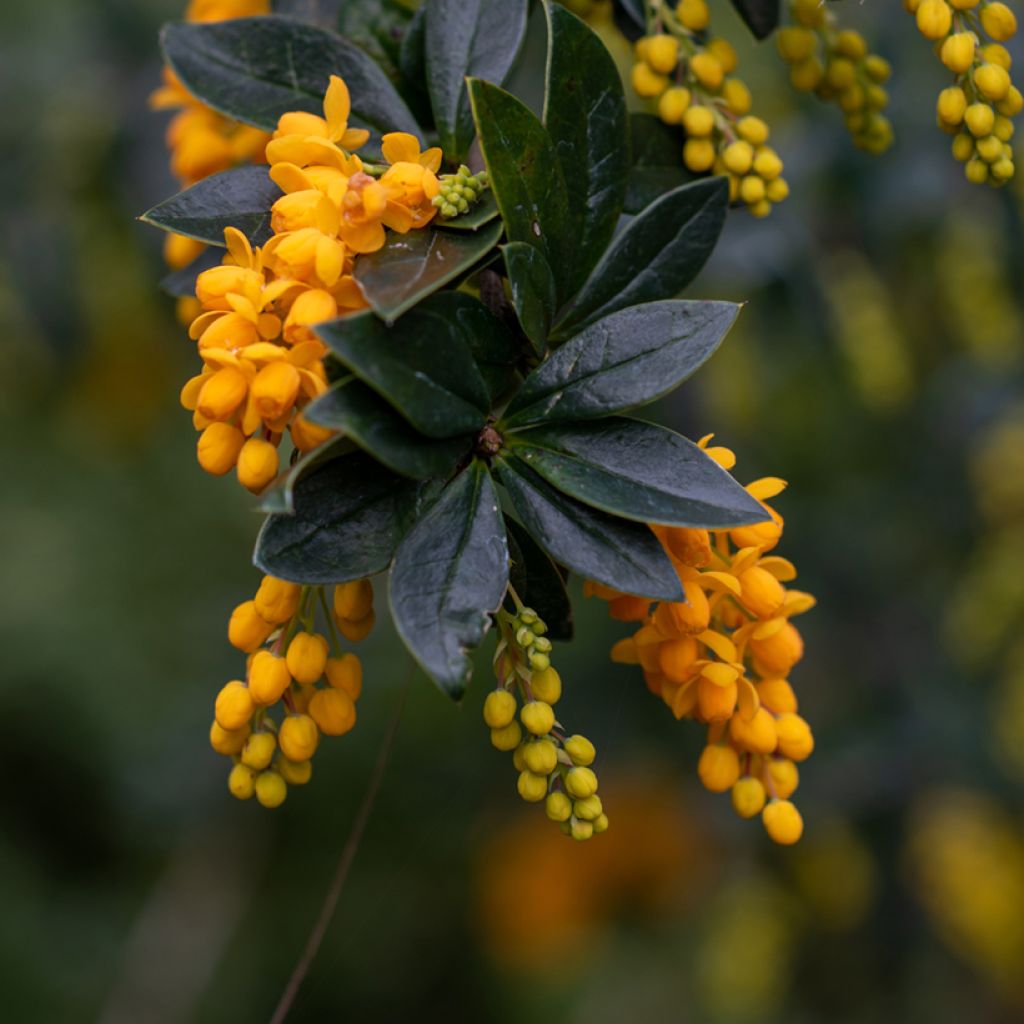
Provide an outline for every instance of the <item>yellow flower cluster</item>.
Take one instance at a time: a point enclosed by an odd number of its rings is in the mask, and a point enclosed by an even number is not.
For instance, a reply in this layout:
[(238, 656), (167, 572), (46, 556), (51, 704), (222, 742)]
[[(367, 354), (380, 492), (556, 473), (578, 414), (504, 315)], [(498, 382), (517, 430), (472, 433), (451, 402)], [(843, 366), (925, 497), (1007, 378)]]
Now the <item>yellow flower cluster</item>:
[[(242, 603), (232, 613), (227, 634), (232, 645), (248, 655), (246, 679), (227, 682), (216, 698), (210, 742), (216, 752), (233, 758), (228, 790), (239, 799), (255, 797), (265, 807), (276, 807), (285, 800), (288, 786), (308, 783), (312, 770), (311, 759), (322, 735), (339, 736), (351, 731), (356, 721), (356, 704), (362, 689), (362, 665), (355, 653), (342, 653), (338, 632), (351, 642), (361, 641), (373, 626), (373, 592), (367, 579), (334, 586), (333, 605), (329, 606), (324, 587), (303, 587), (268, 576), (263, 579), (253, 600)], [(321, 608), (329, 636), (316, 630), (317, 605)], [(284, 708), (280, 723), (271, 717), (271, 710), (280, 703)]]
[[(241, 163), (262, 162), (268, 135), (258, 129), (241, 124), (214, 111), (191, 95), (170, 67), (164, 67), (162, 86), (149, 96), (152, 109), (177, 111), (167, 127), (166, 142), (171, 154), (171, 170), (184, 187)], [(190, 0), (184, 19), (190, 22), (212, 22), (269, 13), (269, 0)], [(204, 249), (203, 243), (178, 234), (169, 234), (165, 241), (164, 253), (167, 263), (174, 269), (185, 267)]]
[[(815, 744), (808, 723), (801, 717), (787, 676), (803, 654), (803, 641), (791, 618), (812, 608), (813, 596), (783, 585), (794, 579), (797, 571), (788, 560), (771, 554), (782, 534), (783, 518), (766, 503), (766, 522), (722, 531), (652, 526), (681, 577), (686, 601), (655, 603), (588, 582), (585, 592), (608, 600), (613, 618), (643, 623), (634, 635), (614, 645), (613, 661), (641, 665), (648, 688), (663, 699), (677, 719), (690, 718), (708, 726), (707, 741), (697, 769), (703, 785), (712, 792), (731, 791), (733, 808), (744, 819), (760, 815), (770, 837), (779, 844), (794, 844), (802, 833), (802, 817), (789, 799), (800, 781), (796, 764), (809, 756)], [(762, 503), (780, 493), (786, 484), (775, 477), (752, 482), (746, 490)], [(727, 447), (709, 447), (710, 435), (699, 443), (726, 470), (735, 466), (735, 456)]]
[(938, 126), (953, 136), (952, 150), (954, 157), (965, 164), (965, 174), (972, 183), (1000, 186), (1012, 178), (1015, 170), (1010, 141), (1014, 132), (1013, 118), (1024, 108), (1024, 94), (1011, 82), (1011, 56), (1003, 44), (1015, 35), (1017, 28), (1016, 16), (1005, 3), (979, 0), (904, 0), (904, 7), (915, 16), (918, 29), (928, 39), (934, 42), (940, 60), (955, 76), (954, 84), (941, 91), (937, 105)]
[(313, 325), (368, 306), (352, 275), (356, 256), (381, 249), (386, 239), (385, 227), (401, 233), (426, 225), (438, 212), (431, 202), (438, 193), (439, 149), (422, 152), (415, 137), (400, 132), (384, 135), (382, 150), (389, 166), (378, 179), (367, 173), (361, 160), (347, 151), (365, 144), (368, 132), (348, 127), (350, 96), (343, 80), (333, 75), (324, 100), (324, 117), (302, 112), (284, 113), (266, 150), (270, 176), (285, 194), (271, 208), (272, 239), (255, 250), (238, 229), (225, 230), (227, 253), (223, 264), (199, 274), (195, 292), (201, 311), (189, 328), (204, 364), (202, 372), (186, 382), (180, 397), (200, 433), (197, 460), (206, 471), (220, 476), (237, 467), (238, 480), (253, 493), (263, 490), (279, 473), (278, 447), (286, 431), (298, 451), (307, 452), (326, 440), (331, 433), (306, 421), (301, 409), (326, 389), (325, 347), (312, 331)]
[(791, 10), (796, 24), (779, 29), (776, 39), (780, 54), (790, 66), (790, 78), (794, 88), (806, 92), (813, 92), (822, 100), (836, 103), (845, 115), (846, 124), (857, 147), (877, 155), (884, 152), (894, 140), (890, 120), (882, 112), (890, 99), (884, 85), (891, 75), (891, 66), (884, 58), (869, 52), (867, 42), (858, 31), (838, 28), (836, 16), (822, 0), (791, 0)]
[[(513, 762), (519, 774), (517, 786), (520, 796), (529, 803), (544, 802), (547, 817), (559, 824), (564, 833), (581, 842), (608, 829), (608, 820), (597, 792), (599, 780), (591, 767), (596, 757), (595, 747), (584, 735), (566, 735), (552, 708), (561, 697), (561, 678), (550, 662), (551, 641), (546, 638), (547, 627), (535, 611), (517, 601), (516, 615), (500, 609), (497, 616), (500, 635), (493, 662), (499, 686), (487, 696), (482, 713), (491, 731), (491, 743), (499, 750), (513, 753)], [(520, 711), (517, 693), (524, 703)]]
[(733, 74), (738, 64), (735, 48), (724, 38), (707, 38), (710, 16), (706, 0), (681, 0), (673, 7), (665, 0), (651, 0), (650, 5), (655, 32), (637, 41), (631, 79), (633, 89), (640, 97), (657, 99), (658, 116), (668, 125), (681, 125), (686, 135), (682, 162), (694, 173), (710, 172), (728, 176), (731, 202), (743, 204), (756, 217), (768, 216), (773, 205), (785, 199), (790, 189), (782, 176), (783, 164), (777, 153), (767, 145), (770, 130), (762, 119), (750, 115), (753, 100), (747, 86)]

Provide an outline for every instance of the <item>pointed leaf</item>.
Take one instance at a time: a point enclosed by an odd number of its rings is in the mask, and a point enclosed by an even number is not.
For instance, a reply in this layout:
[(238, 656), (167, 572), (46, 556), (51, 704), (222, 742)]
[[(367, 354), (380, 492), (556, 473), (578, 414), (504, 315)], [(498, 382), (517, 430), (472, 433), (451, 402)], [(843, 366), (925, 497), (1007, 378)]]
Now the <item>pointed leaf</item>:
[(186, 266), (168, 274), (161, 280), (160, 287), (167, 294), (174, 297), (195, 297), (196, 281), (201, 272), (221, 264), (224, 254), (224, 248), (206, 248), (193, 260)]
[(630, 214), (636, 214), (665, 194), (696, 179), (680, 160), (678, 128), (664, 123), (656, 116), (641, 112), (632, 112), (630, 116), (630, 135), (631, 167), (629, 171), (624, 211)]
[(556, 335), (564, 336), (617, 310), (643, 303), (676, 297), (701, 269), (713, 250), (724, 223), (728, 198), (728, 185), (724, 178), (716, 177), (691, 183), (666, 194), (641, 212), (616, 238), (556, 328)]
[(512, 300), (521, 326), (538, 356), (543, 356), (547, 347), (547, 339), (556, 306), (555, 284), (549, 265), (540, 251), (531, 245), (521, 242), (511, 242), (501, 247), (509, 280)]
[(226, 116), (268, 131), (273, 131), (281, 114), (295, 110), (319, 114), (331, 74), (343, 76), (352, 96), (351, 125), (369, 129), (375, 138), (388, 131), (419, 132), (416, 120), (385, 74), (369, 55), (341, 36), (288, 17), (268, 16), (207, 23), (181, 23), (164, 26), (161, 37), (165, 58), (188, 90), (196, 97)]
[(570, 278), (576, 240), (569, 235), (568, 191), (553, 142), (540, 120), (517, 98), (490, 83), (471, 78), (469, 89), (480, 145), (486, 162), (489, 178), (510, 242), (523, 242), (537, 248), (547, 261), (555, 277), (557, 297), (562, 301)]
[(467, 437), (444, 440), (432, 440), (420, 434), (374, 391), (352, 376), (335, 383), (329, 391), (307, 407), (304, 414), (311, 422), (342, 431), (381, 463), (403, 476), (420, 479), (449, 474), (462, 455), (470, 453), (473, 439)]
[(553, 640), (571, 641), (574, 631), (571, 604), (562, 572), (533, 539), (525, 528), (515, 520), (506, 516), (510, 557), (510, 582), (521, 600), (536, 611), (547, 626), (547, 636)]
[(427, 84), (442, 148), (449, 159), (456, 163), (462, 161), (474, 137), (474, 127), (465, 81), (470, 76), (500, 84), (512, 67), (526, 31), (528, 3), (524, 0), (431, 0), (426, 6), (426, 42), (425, 51)]
[(397, 550), (390, 580), (389, 600), (396, 629), (417, 661), (443, 691), (456, 700), (462, 696), (472, 671), (468, 652), (480, 644), (490, 625), (490, 615), (501, 605), (508, 583), (508, 548), (498, 498), (486, 466), (476, 461), (443, 491), (440, 497), (410, 531)]
[(622, 211), (629, 168), (629, 144), (627, 109), (621, 79), (613, 58), (599, 37), (581, 20), (560, 4), (546, 4), (549, 26), (549, 49), (544, 124), (552, 138), (568, 189), (569, 211), (568, 232), (574, 243), (576, 257), (566, 292), (573, 295), (582, 285), (611, 240)]
[(360, 256), (356, 263), (355, 278), (373, 309), (386, 320), (393, 322), (425, 297), (474, 267), (495, 247), (502, 232), (501, 223), (493, 223), (474, 233), (445, 231), (428, 228), (404, 234), (390, 233), (384, 247), (376, 252)]
[(270, 213), (272, 205), (283, 193), (269, 177), (266, 166), (242, 166), (209, 177), (151, 208), (140, 219), (153, 226), (217, 246), (224, 247), (224, 229), (230, 226), (242, 231), (254, 245), (261, 245), (271, 236)]
[(733, 5), (746, 23), (756, 38), (763, 39), (778, 27), (780, 19), (780, 0), (733, 0)]
[(410, 507), (414, 507), (420, 486), (394, 474), (360, 451), (334, 459), (300, 479), (294, 487), (294, 515), (271, 515), (264, 524), (257, 539), (254, 563), (261, 571), (283, 579), (306, 584), (338, 583), (368, 577), (386, 569), (406, 528)]
[(432, 438), (448, 438), (479, 430), (485, 424), (490, 397), (459, 327), (447, 318), (447, 305), (436, 306), (430, 298), (390, 328), (370, 312), (348, 316), (316, 326), (316, 332), (348, 368), (398, 410), (420, 432)]
[(683, 591), (676, 572), (657, 539), (647, 526), (612, 516), (583, 504), (555, 489), (513, 454), (499, 456), (495, 463), (518, 517), (535, 540), (552, 558), (584, 576), (625, 592), (663, 600), (678, 601), (683, 599)]
[(559, 348), (530, 374), (509, 406), (503, 421), (507, 428), (519, 428), (532, 423), (578, 420), (607, 415), (647, 403), (674, 389), (711, 356), (735, 320), (741, 307), (732, 303), (674, 300), (652, 303), (622, 310), (592, 324)]
[(299, 480), (321, 464), (344, 455), (354, 453), (358, 449), (349, 438), (337, 436), (327, 440), (316, 448), (303, 454), (281, 474), (273, 484), (260, 495), (259, 511), (269, 514), (280, 514), (292, 515), (294, 511), (294, 489)]
[(614, 515), (644, 523), (720, 529), (766, 521), (767, 510), (697, 445), (664, 427), (640, 421), (615, 417), (593, 422), (537, 427), (513, 436), (507, 442), (512, 451), (551, 484), (580, 501)]

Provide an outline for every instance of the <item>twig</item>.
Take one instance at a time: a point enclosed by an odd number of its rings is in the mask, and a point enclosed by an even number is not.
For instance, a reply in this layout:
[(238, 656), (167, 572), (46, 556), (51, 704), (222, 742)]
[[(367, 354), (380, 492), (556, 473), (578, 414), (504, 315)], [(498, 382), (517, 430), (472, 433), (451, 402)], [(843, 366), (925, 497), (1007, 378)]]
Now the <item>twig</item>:
[(351, 866), (357, 853), (379, 791), (395, 739), (412, 679), (416, 673), (414, 664), (404, 684), (398, 702), (387, 729), (370, 779), (357, 815), (343, 849), (330, 886), (326, 894), (316, 922), (271, 1019), (270, 1024), (282, 1024), (289, 1013), (308, 972), (318, 952), (334, 914)]

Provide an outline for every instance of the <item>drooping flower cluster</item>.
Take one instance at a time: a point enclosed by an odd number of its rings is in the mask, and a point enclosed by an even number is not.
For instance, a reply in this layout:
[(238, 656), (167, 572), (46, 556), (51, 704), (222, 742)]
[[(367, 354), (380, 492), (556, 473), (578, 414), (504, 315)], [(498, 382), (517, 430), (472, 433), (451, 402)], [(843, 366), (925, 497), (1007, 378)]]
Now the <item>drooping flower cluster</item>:
[(790, 7), (795, 24), (779, 30), (776, 37), (779, 53), (790, 66), (791, 84), (800, 91), (815, 93), (819, 99), (836, 104), (842, 111), (855, 145), (870, 153), (879, 154), (888, 149), (893, 140), (892, 124), (882, 112), (888, 104), (889, 97), (884, 85), (891, 75), (891, 66), (883, 57), (869, 52), (868, 44), (861, 33), (848, 29), (840, 29), (836, 13), (819, 0), (791, 0)]
[(348, 126), (350, 97), (343, 79), (333, 75), (324, 100), (324, 117), (302, 112), (284, 113), (266, 150), (270, 176), (285, 194), (271, 207), (272, 236), (262, 248), (254, 248), (239, 230), (227, 228), (225, 263), (199, 274), (195, 294), (202, 311), (189, 328), (205, 366), (185, 386), (180, 397), (200, 433), (197, 459), (206, 471), (220, 476), (237, 467), (238, 480), (252, 492), (261, 492), (280, 472), (278, 448), (286, 432), (298, 452), (311, 451), (331, 435), (302, 416), (303, 408), (326, 389), (325, 347), (312, 331), (313, 325), (368, 306), (352, 274), (358, 255), (376, 251), (386, 243), (386, 228), (402, 233), (425, 226), (438, 212), (431, 202), (439, 191), (440, 149), (422, 153), (415, 137), (402, 133), (385, 134), (381, 151), (390, 166), (377, 179), (365, 171), (363, 162), (349, 151), (365, 144), (370, 133)]
[(1012, 178), (1015, 168), (1010, 141), (1014, 132), (1013, 118), (1024, 109), (1024, 94), (1011, 82), (1011, 56), (1002, 44), (1016, 35), (1017, 21), (1012, 10), (1004, 3), (977, 0), (904, 0), (905, 8), (915, 15), (917, 26), (922, 35), (934, 42), (939, 59), (955, 76), (954, 83), (940, 92), (937, 107), (938, 126), (953, 136), (952, 150), (954, 157), (965, 164), (965, 174), (972, 183), (1000, 186)]
[(770, 130), (762, 119), (749, 115), (753, 101), (748, 87), (733, 74), (738, 62), (734, 47), (725, 39), (708, 37), (710, 16), (706, 0), (681, 0), (673, 7), (665, 0), (648, 0), (650, 34), (637, 41), (631, 79), (634, 91), (641, 97), (656, 99), (659, 117), (669, 125), (681, 125), (686, 135), (682, 159), (688, 169), (696, 173), (710, 172), (729, 176), (730, 201), (744, 205), (754, 216), (765, 216), (788, 195), (788, 185), (782, 176), (783, 164), (777, 153), (767, 145)]
[[(788, 560), (771, 554), (782, 534), (783, 518), (765, 503), (768, 520), (756, 525), (716, 531), (676, 527), (652, 526), (680, 575), (686, 598), (685, 602), (652, 602), (588, 582), (587, 592), (608, 600), (611, 617), (642, 623), (634, 635), (615, 644), (611, 655), (616, 662), (641, 665), (649, 691), (661, 697), (677, 719), (691, 718), (707, 726), (707, 743), (697, 767), (703, 785), (713, 792), (731, 791), (733, 807), (745, 819), (760, 814), (770, 838), (785, 845), (799, 840), (803, 821), (790, 799), (799, 782), (797, 764), (808, 757), (815, 746), (809, 725), (798, 713), (797, 701), (787, 676), (803, 654), (803, 641), (791, 618), (814, 607), (812, 595), (784, 586), (795, 578), (796, 570)], [(747, 492), (763, 503), (780, 493), (785, 484), (775, 477), (751, 482)], [(732, 469), (736, 458), (728, 448), (709, 446), (710, 435), (700, 444), (723, 468)]]
[[(246, 679), (227, 682), (216, 698), (210, 741), (214, 750), (233, 759), (228, 788), (239, 799), (255, 798), (266, 807), (276, 807), (285, 800), (288, 786), (308, 783), (312, 772), (311, 759), (322, 735), (341, 736), (352, 729), (356, 721), (356, 704), (362, 689), (362, 664), (354, 653), (342, 651), (339, 633), (352, 644), (366, 638), (374, 623), (372, 587), (367, 579), (335, 586), (330, 606), (325, 587), (304, 587), (267, 576), (263, 579), (254, 599), (238, 606), (232, 614), (227, 632), (231, 644), (248, 655)], [(324, 618), (326, 635), (315, 628), (318, 609)], [(280, 704), (283, 714), (278, 721), (271, 714)]]
[(598, 793), (598, 779), (591, 766), (597, 755), (593, 744), (583, 735), (566, 735), (553, 707), (561, 697), (562, 688), (560, 675), (550, 662), (551, 641), (546, 638), (547, 626), (534, 610), (524, 606), (510, 589), (516, 608), (515, 615), (501, 608), (496, 616), (499, 634), (493, 663), (498, 685), (486, 698), (482, 717), (491, 730), (491, 742), (498, 750), (513, 752), (513, 764), (519, 773), (517, 786), (520, 797), (530, 803), (544, 802), (547, 817), (559, 824), (563, 833), (581, 842), (608, 829), (608, 820)]

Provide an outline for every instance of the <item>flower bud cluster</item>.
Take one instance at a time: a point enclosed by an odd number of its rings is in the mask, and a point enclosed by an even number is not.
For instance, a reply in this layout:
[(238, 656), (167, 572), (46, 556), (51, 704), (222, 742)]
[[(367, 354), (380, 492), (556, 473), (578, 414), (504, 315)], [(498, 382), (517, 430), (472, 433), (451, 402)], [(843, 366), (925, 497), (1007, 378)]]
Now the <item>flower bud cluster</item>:
[(952, 151), (955, 158), (964, 164), (966, 177), (973, 183), (1001, 186), (1014, 177), (1015, 167), (1010, 141), (1014, 133), (1013, 118), (1024, 109), (1024, 95), (1011, 80), (1011, 56), (1003, 44), (1016, 34), (1017, 18), (1006, 4), (989, 0), (904, 0), (904, 7), (914, 15), (920, 33), (933, 42), (939, 59), (954, 76), (953, 83), (941, 91), (937, 103), (937, 123), (942, 130), (953, 136)]
[(815, 93), (821, 100), (834, 103), (841, 109), (855, 145), (870, 153), (879, 154), (888, 149), (894, 139), (891, 122), (882, 112), (888, 104), (889, 97), (884, 85), (891, 75), (891, 65), (883, 58), (870, 52), (867, 42), (859, 32), (840, 28), (833, 6), (817, 0), (791, 0), (790, 7), (795, 24), (781, 29), (775, 34), (779, 53), (790, 66), (791, 84), (800, 91)]
[(511, 753), (518, 775), (517, 789), (524, 801), (543, 804), (548, 817), (558, 823), (563, 833), (581, 842), (608, 829), (608, 819), (597, 791), (598, 781), (592, 766), (596, 756), (594, 745), (583, 735), (566, 735), (555, 715), (554, 706), (562, 695), (561, 677), (550, 661), (551, 644), (545, 635), (547, 627), (535, 611), (518, 603), (515, 615), (503, 609), (496, 613), (500, 634), (494, 660), (497, 688), (487, 695), (482, 715), (491, 732), (491, 742), (497, 749)]
[[(782, 536), (783, 518), (765, 502), (783, 490), (784, 481), (768, 477), (748, 484), (747, 491), (766, 507), (764, 523), (716, 531), (678, 527), (652, 526), (679, 575), (686, 599), (681, 602), (651, 602), (590, 582), (585, 592), (608, 600), (611, 617), (641, 624), (634, 635), (614, 645), (612, 660), (641, 666), (648, 689), (662, 699), (677, 719), (688, 718), (707, 726), (707, 741), (697, 767), (702, 784), (711, 792), (730, 792), (735, 813), (747, 819), (759, 815), (771, 839), (784, 845), (796, 842), (802, 833), (802, 818), (790, 800), (799, 782), (797, 764), (808, 757), (815, 746), (809, 725), (798, 713), (797, 700), (787, 677), (803, 654), (803, 641), (791, 618), (813, 607), (812, 595), (785, 586), (797, 573), (790, 561), (770, 553)], [(710, 435), (699, 443), (726, 470), (736, 463), (730, 449), (709, 446)]]
[(727, 39), (709, 37), (710, 14), (705, 0), (681, 0), (673, 6), (665, 0), (648, 0), (650, 32), (635, 44), (636, 61), (631, 72), (632, 87), (639, 96), (657, 101), (658, 116), (667, 124), (681, 127), (685, 135), (683, 162), (692, 173), (712, 173), (728, 176), (731, 202), (745, 206), (755, 217), (767, 216), (775, 204), (785, 199), (790, 189), (782, 176), (783, 164), (778, 154), (767, 145), (769, 130), (764, 121), (751, 115), (752, 99), (749, 88), (734, 73), (738, 63), (736, 52)]
[[(217, 695), (209, 742), (216, 752), (232, 758), (229, 791), (240, 800), (255, 797), (264, 807), (276, 807), (286, 799), (288, 785), (304, 785), (312, 775), (311, 759), (322, 735), (339, 736), (351, 731), (356, 721), (356, 704), (362, 689), (362, 664), (354, 653), (342, 651), (338, 631), (353, 643), (366, 636), (373, 624), (373, 590), (368, 580), (336, 585), (330, 606), (324, 587), (304, 587), (266, 575), (253, 600), (242, 603), (233, 611), (227, 632), (231, 644), (248, 655), (246, 679), (228, 682)], [(326, 633), (315, 628), (318, 608), (325, 623)]]
[(474, 175), (466, 165), (461, 165), (456, 173), (441, 175), (439, 179), (439, 193), (431, 199), (432, 205), (438, 209), (441, 218), (452, 219), (468, 212), (473, 205), (477, 203), (488, 186), (487, 171), (481, 171)]

